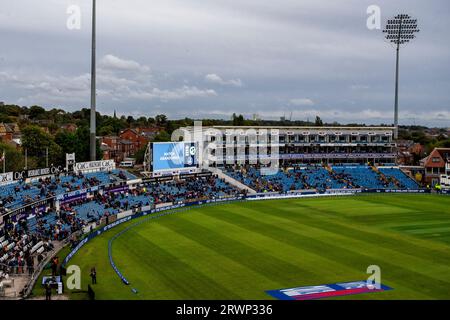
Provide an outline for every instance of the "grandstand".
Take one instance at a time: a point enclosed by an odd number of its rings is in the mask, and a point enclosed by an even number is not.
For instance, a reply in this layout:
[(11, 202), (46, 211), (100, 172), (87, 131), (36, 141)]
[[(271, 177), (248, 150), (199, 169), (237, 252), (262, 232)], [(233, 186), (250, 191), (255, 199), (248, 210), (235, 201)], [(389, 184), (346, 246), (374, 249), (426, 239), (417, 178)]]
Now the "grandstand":
[[(99, 227), (108, 225), (121, 218), (138, 213), (142, 210), (169, 207), (175, 205), (217, 200), (242, 198), (248, 196), (248, 190), (239, 186), (247, 186), (257, 194), (272, 193), (280, 194), (302, 192), (324, 193), (330, 190), (355, 190), (360, 191), (393, 190), (417, 190), (420, 186), (397, 167), (389, 166), (371, 166), (352, 163), (340, 165), (332, 164), (290, 163), (271, 175), (266, 175), (263, 167), (255, 165), (230, 165), (222, 167), (213, 173), (200, 168), (194, 173), (148, 178), (140, 178), (128, 172), (99, 164), (93, 163), (89, 165), (84, 164), (77, 167), (88, 169), (75, 172), (58, 172), (54, 174), (23, 179), (12, 180), (2, 185), (0, 195), (0, 293), (5, 294), (5, 286), (15, 288), (10, 275), (37, 273), (51, 256), (67, 243), (73, 248), (78, 244), (81, 236)], [(20, 290), (24, 295), (30, 287)], [(219, 177), (218, 173), (224, 174), (230, 178)], [(15, 296), (20, 293), (14, 290)]]
[(84, 189), (98, 185), (104, 185), (110, 183), (136, 179), (136, 177), (130, 173), (118, 170), (113, 170), (109, 172), (101, 172), (87, 173), (83, 175), (78, 175), (74, 173), (70, 175), (57, 175), (53, 177), (44, 177), (40, 178), (36, 181), (30, 183), (26, 183), (22, 180), (3, 186), (0, 191), (0, 204), (7, 209), (15, 209), (30, 203), (48, 198), (73, 191)]
[(275, 160), (280, 167), (291, 166), (297, 164), (319, 164), (323, 163), (338, 164), (366, 164), (370, 162), (375, 165), (393, 165), (396, 161), (396, 144), (393, 138), (394, 128), (390, 127), (320, 127), (254, 126), (250, 127), (240, 126), (219, 126), (205, 127), (200, 126), (179, 128), (184, 141), (195, 141), (199, 144), (203, 157), (200, 161), (210, 167), (220, 167), (226, 165), (237, 165), (256, 164), (262, 160)]
[(287, 192), (312, 189), (320, 191), (335, 189), (419, 189), (419, 185), (397, 167), (381, 167), (377, 168), (368, 166), (350, 166), (297, 166), (278, 171), (275, 175), (263, 175), (260, 170), (254, 167), (248, 166), (241, 167), (236, 169), (228, 167), (225, 171), (229, 176), (247, 185), (258, 192)]
[[(212, 199), (236, 195), (240, 191), (210, 174), (199, 177), (194, 175), (183, 178), (165, 179), (162, 183), (157, 180), (142, 181), (129, 172), (116, 170), (105, 172), (99, 172), (60, 174), (50, 177), (43, 177), (33, 181), (18, 181), (2, 186), (1, 200), (0, 249), (0, 267), (2, 288), (8, 282), (4, 276), (11, 274), (22, 274), (29, 271), (34, 272), (36, 265), (41, 265), (47, 255), (63, 241), (78, 233), (88, 232), (94, 228), (112, 222), (120, 213), (138, 210), (143, 207), (167, 205), (190, 201)], [(140, 183), (130, 184), (134, 181)]]

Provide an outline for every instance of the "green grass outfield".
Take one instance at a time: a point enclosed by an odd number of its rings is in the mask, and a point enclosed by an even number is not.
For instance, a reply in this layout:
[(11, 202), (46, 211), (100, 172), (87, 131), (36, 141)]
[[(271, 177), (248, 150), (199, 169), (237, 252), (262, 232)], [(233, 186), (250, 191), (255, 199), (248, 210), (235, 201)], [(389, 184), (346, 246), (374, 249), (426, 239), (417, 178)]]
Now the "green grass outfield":
[[(86, 245), (69, 263), (81, 266), (83, 289), (89, 282), (89, 270), (93, 265), (97, 268), (98, 284), (93, 286), (97, 299), (270, 299), (265, 290), (332, 283), (367, 279), (366, 269), (370, 265), (380, 265), (382, 283), (395, 289), (386, 292), (343, 297), (339, 299), (450, 299), (450, 197), (434, 195), (393, 195), (366, 195), (335, 198), (318, 198), (244, 202), (198, 208), (148, 221), (129, 230), (113, 242), (113, 257), (116, 264), (132, 285), (127, 286), (122, 283), (109, 264), (108, 255), (108, 240), (117, 233), (138, 220), (114, 228)], [(72, 299), (83, 299), (87, 295), (70, 293)], [(131, 288), (138, 289), (138, 294), (132, 293)]]

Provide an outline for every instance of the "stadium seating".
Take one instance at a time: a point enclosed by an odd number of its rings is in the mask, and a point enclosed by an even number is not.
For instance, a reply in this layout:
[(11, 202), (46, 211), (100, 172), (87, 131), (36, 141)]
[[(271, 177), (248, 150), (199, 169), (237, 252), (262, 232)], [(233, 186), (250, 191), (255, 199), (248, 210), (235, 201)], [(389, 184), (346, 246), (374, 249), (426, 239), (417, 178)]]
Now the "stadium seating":
[[(70, 216), (63, 212), (58, 215), (55, 211), (32, 214), (20, 221), (11, 224), (5, 228), (0, 228), (0, 271), (5, 268), (17, 271), (19, 267), (23, 267), (29, 256), (39, 256), (52, 249), (51, 240), (63, 240), (72, 232), (80, 229), (92, 219), (91, 212), (96, 212), (98, 217), (100, 212), (105, 213), (101, 205), (93, 203), (87, 203), (85, 208), (80, 208), (80, 215)], [(28, 203), (76, 190), (117, 182), (136, 179), (131, 173), (120, 170), (115, 170), (111, 172), (98, 172), (82, 174), (62, 175), (51, 178), (40, 179), (31, 183), (20, 181), (0, 187), (0, 211), (11, 210), (22, 207)], [(130, 198), (130, 204), (137, 204), (139, 198)], [(110, 209), (110, 214), (117, 213), (119, 209), (115, 210)]]
[(82, 175), (73, 175), (61, 176), (51, 179), (40, 180), (29, 184), (22, 182), (18, 182), (8, 185), (0, 187), (0, 200), (5, 208), (14, 209), (24, 206), (28, 203), (40, 200), (52, 196), (97, 185), (102, 185), (125, 180), (132, 180), (137, 178), (127, 171), (115, 170), (110, 173), (104, 172), (99, 172), (89, 173)]
[[(106, 192), (97, 194), (93, 199), (83, 200), (62, 206), (58, 213), (53, 209), (26, 216), (19, 221), (10, 224), (5, 228), (0, 228), (0, 272), (7, 272), (1, 268), (21, 270), (31, 257), (40, 257), (53, 248), (52, 241), (65, 239), (71, 234), (86, 227), (91, 223), (98, 223), (102, 218), (139, 207), (162, 204), (218, 198), (243, 194), (239, 190), (215, 176), (204, 178), (193, 177), (165, 182), (151, 182), (139, 185), (131, 190), (114, 193)], [(236, 169), (229, 168), (223, 171), (233, 178), (247, 185), (258, 192), (287, 192), (297, 190), (315, 190), (364, 188), (371, 189), (418, 189), (418, 184), (396, 167), (384, 167), (376, 168), (367, 166), (344, 165), (340, 166), (297, 166), (287, 168), (271, 175), (263, 175), (257, 167), (247, 167)], [(51, 195), (63, 194), (72, 191), (110, 183), (137, 179), (134, 175), (125, 171), (115, 170), (111, 172), (99, 172), (80, 175), (71, 175), (45, 179), (28, 184), (18, 182), (0, 188), (0, 197), (4, 207), (10, 209), (18, 208), (31, 201), (42, 199)]]
[(319, 166), (296, 166), (293, 168), (278, 171), (275, 175), (262, 175), (259, 169), (252, 167), (246, 167), (235, 170), (230, 168), (224, 170), (226, 174), (240, 182), (259, 192), (286, 192), (296, 190), (302, 190), (315, 189), (321, 191), (329, 189), (345, 189), (349, 188), (380, 189), (417, 189), (419, 185), (397, 168), (374, 168), (367, 166), (344, 165), (327, 167)]
[(380, 167), (379, 170), (382, 174), (388, 178), (392, 178), (398, 182), (398, 187), (401, 189), (418, 189), (419, 187), (418, 183), (409, 177), (404, 173), (400, 170), (396, 168), (392, 168), (386, 167), (387, 168)]

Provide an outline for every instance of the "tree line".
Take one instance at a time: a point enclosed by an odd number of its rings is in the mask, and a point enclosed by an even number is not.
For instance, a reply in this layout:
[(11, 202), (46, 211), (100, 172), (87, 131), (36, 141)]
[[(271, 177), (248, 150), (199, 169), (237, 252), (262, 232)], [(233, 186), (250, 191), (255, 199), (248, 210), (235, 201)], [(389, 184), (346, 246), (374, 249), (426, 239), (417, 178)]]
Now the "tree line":
[[(33, 168), (44, 167), (47, 163), (55, 165), (65, 165), (65, 153), (76, 153), (77, 161), (89, 161), (89, 139), (90, 109), (86, 108), (72, 112), (66, 111), (60, 108), (55, 108), (47, 110), (40, 106), (33, 106), (29, 107), (14, 105), (1, 105), (0, 110), (0, 123), (18, 123), (22, 136), (22, 147), (17, 149), (11, 145), (0, 141), (0, 156), (5, 150), (6, 156), (6, 171), (13, 171), (22, 170), (25, 166), (25, 148), (27, 152), (27, 168)], [(152, 117), (139, 116), (141, 117), (125, 116), (107, 115), (97, 112), (96, 122), (97, 126), (97, 136), (119, 135), (121, 131), (128, 128), (149, 127), (160, 127), (160, 133), (154, 138), (155, 142), (169, 141), (173, 131), (180, 127), (193, 126), (195, 119), (189, 118), (170, 120), (163, 113)], [(336, 122), (326, 124), (318, 115), (313, 121), (289, 120), (285, 119), (275, 120), (257, 120), (245, 119), (243, 115), (234, 113), (229, 119), (201, 119), (203, 126), (227, 125), (240, 126), (365, 126), (357, 123), (342, 125)], [(440, 130), (441, 135), (431, 138), (425, 134), (426, 127), (413, 126), (415, 127), (401, 127), (399, 133), (401, 139), (410, 139), (425, 145), (428, 152), (434, 147), (450, 147), (450, 142), (444, 128)], [(64, 124), (75, 124), (77, 128), (75, 133), (61, 128)], [(143, 158), (144, 149), (138, 151), (137, 158)], [(101, 158), (100, 147), (97, 143), (97, 157)]]

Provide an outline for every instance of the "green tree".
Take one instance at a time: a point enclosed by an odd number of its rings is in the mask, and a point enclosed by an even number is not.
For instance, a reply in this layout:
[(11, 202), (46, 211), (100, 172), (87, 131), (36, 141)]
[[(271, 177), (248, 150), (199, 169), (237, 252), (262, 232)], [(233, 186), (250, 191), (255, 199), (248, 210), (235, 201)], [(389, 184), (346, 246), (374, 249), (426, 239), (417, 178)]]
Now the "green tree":
[(232, 118), (233, 126), (242, 126), (246, 123), (245, 122), (243, 115), (241, 113), (238, 117), (234, 112)]
[(145, 152), (147, 148), (147, 146), (144, 146), (136, 152), (134, 156), (135, 158), (136, 164), (142, 164), (144, 161)]
[[(84, 126), (77, 129), (76, 134), (75, 133), (77, 140), (77, 148), (75, 149), (76, 157), (76, 161), (79, 162), (89, 161), (90, 159), (90, 131), (88, 127)], [(102, 154), (98, 140), (97, 141), (96, 155), (97, 159), (101, 159), (102, 158)]]
[(140, 117), (135, 121), (137, 122), (137, 126), (142, 127), (147, 127), (148, 125), (148, 121), (146, 117), (142, 116)]
[[(0, 142), (0, 159), (3, 155), (3, 152), (5, 152), (5, 172), (18, 171), (22, 170), (24, 167), (24, 155), (17, 149), (13, 146), (12, 145)], [(3, 170), (3, 162), (0, 162), (0, 170)], [(3, 171), (0, 172), (3, 173)]]
[(45, 109), (39, 106), (31, 106), (29, 110), (29, 115), (31, 119), (41, 119), (41, 118), (45, 113), (46, 112)]
[(70, 153), (76, 153), (77, 151), (80, 147), (80, 143), (76, 134), (71, 132), (65, 131), (59, 131), (55, 136), (55, 141), (61, 148), (63, 154)]
[(22, 147), (27, 150), (28, 157), (35, 158), (37, 163), (39, 167), (44, 167), (46, 164), (47, 149), (48, 151), (48, 159), (49, 165), (53, 164), (55, 165), (59, 164), (63, 164), (62, 154), (62, 150), (60, 146), (56, 144), (52, 136), (44, 131), (38, 126), (32, 125), (33, 126), (28, 126), (22, 129)]
[(119, 118), (121, 119), (110, 117), (106, 118), (108, 119), (102, 121), (101, 125), (97, 127), (97, 131), (98, 135), (102, 136), (109, 135), (118, 135), (120, 131), (128, 127), (128, 124), (125, 119)]
[(112, 125), (102, 126), (98, 131), (98, 134), (101, 136), (107, 136), (111, 135), (116, 132), (115, 131)]
[(133, 116), (128, 116), (126, 121), (127, 121), (128, 126), (129, 128), (133, 127), (133, 126), (135, 122), (135, 120)]
[(323, 126), (323, 122), (321, 118), (318, 116), (316, 116), (315, 121), (315, 126)]
[(158, 126), (165, 127), (165, 126), (167, 123), (167, 116), (163, 114), (159, 114), (161, 115), (157, 115), (155, 118), (156, 123)]
[(153, 141), (156, 142), (167, 142), (171, 140), (171, 136), (165, 131), (161, 131), (158, 135), (156, 135)]

